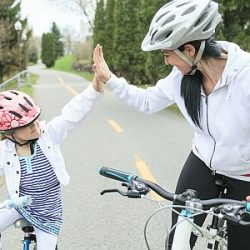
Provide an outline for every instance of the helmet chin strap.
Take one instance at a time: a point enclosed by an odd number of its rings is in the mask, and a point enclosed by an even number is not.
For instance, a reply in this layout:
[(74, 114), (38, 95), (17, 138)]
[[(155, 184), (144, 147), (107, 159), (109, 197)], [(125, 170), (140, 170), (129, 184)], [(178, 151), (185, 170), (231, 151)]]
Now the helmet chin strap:
[(9, 137), (10, 140), (19, 146), (22, 146), (33, 143), (39, 138), (37, 138), (31, 140), (27, 140), (27, 141), (23, 143), (19, 143), (14, 137), (12, 133), (11, 138)]
[(188, 57), (183, 53), (177, 49), (173, 50), (178, 56), (188, 64), (191, 68), (191, 70), (187, 73), (184, 75), (194, 75), (196, 71), (198, 62), (199, 62), (201, 58), (204, 51), (205, 46), (205, 42), (204, 39), (201, 43), (201, 44), (196, 57), (194, 61), (192, 62), (190, 58)]

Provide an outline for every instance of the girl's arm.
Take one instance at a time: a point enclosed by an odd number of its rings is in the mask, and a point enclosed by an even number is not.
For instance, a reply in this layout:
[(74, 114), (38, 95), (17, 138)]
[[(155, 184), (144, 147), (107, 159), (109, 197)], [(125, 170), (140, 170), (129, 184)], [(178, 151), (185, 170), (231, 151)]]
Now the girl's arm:
[(96, 104), (101, 98), (103, 95), (103, 90), (99, 83), (94, 80), (92, 84), (87, 87), (82, 93), (76, 96), (68, 103), (64, 106), (61, 112), (61, 115), (52, 119), (45, 127), (50, 136), (55, 143), (60, 143), (62, 139), (64, 139), (70, 131), (74, 129), (81, 122), (87, 117), (94, 108)]

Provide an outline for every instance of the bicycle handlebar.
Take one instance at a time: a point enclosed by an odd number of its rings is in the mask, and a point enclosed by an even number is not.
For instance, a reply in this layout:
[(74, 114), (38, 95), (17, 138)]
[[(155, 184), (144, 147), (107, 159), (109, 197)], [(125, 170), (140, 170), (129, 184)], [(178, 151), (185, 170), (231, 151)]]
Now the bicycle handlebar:
[(0, 203), (0, 210), (3, 209), (9, 209), (19, 207), (23, 207), (27, 206), (31, 204), (32, 200), (30, 196), (21, 196), (23, 197), (13, 198), (15, 199), (10, 199)]
[[(250, 211), (250, 204), (249, 202), (230, 199), (221, 198), (217, 198), (205, 200), (196, 199), (196, 198), (191, 192), (191, 196), (190, 197), (190, 192), (185, 192), (182, 194), (174, 194), (167, 191), (157, 184), (137, 176), (130, 173), (125, 172), (112, 168), (102, 166), (100, 169), (99, 173), (105, 177), (113, 179), (130, 184), (134, 182), (139, 182), (144, 184), (149, 188), (165, 199), (171, 201), (173, 201), (182, 205), (184, 205), (189, 201), (196, 201), (203, 206), (201, 207), (204, 208), (210, 209), (209, 208), (225, 204), (233, 204), (241, 206), (246, 208), (247, 211)], [(138, 194), (137, 198), (141, 197)]]

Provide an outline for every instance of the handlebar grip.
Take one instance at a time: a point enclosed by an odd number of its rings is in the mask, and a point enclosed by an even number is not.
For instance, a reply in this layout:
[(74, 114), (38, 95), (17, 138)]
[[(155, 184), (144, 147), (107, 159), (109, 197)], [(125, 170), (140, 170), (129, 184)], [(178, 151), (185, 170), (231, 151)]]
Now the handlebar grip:
[(31, 204), (32, 200), (30, 196), (21, 196), (23, 197), (14, 198), (16, 199), (11, 199), (7, 201), (6, 208), (9, 209), (17, 207), (23, 207), (27, 206)]
[(131, 183), (137, 176), (134, 175), (130, 173), (125, 172), (111, 168), (106, 167), (102, 166), (99, 171), (99, 174), (105, 177), (117, 180), (122, 182)]

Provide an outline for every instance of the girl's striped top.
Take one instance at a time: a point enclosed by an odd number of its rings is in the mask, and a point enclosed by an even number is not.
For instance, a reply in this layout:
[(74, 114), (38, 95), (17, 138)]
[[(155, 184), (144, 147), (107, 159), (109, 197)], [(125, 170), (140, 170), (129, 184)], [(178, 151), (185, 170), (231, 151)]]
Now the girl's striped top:
[(20, 196), (29, 195), (32, 197), (32, 203), (30, 206), (23, 208), (17, 208), (17, 211), (25, 218), (34, 226), (46, 232), (58, 236), (62, 222), (62, 211), (61, 188), (60, 184), (50, 163), (42, 151), (37, 143), (36, 143), (34, 147), (34, 151), (33, 155), (25, 157), (19, 157), (21, 168), (20, 192)]

